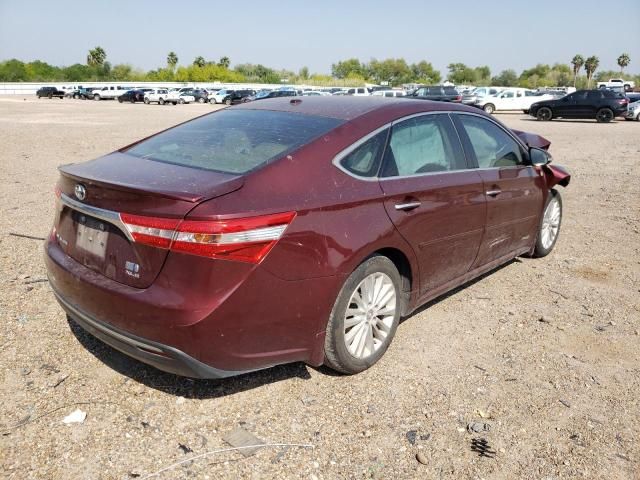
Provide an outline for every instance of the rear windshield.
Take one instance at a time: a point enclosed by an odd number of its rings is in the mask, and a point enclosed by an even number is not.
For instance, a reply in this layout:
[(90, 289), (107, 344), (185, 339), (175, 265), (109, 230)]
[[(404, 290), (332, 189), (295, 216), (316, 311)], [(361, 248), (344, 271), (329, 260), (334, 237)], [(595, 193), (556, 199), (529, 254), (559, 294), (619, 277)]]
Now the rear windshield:
[(234, 174), (243, 174), (284, 155), (300, 147), (341, 124), (341, 120), (333, 118), (275, 111), (243, 109), (239, 110), (223, 110), (194, 120), (166, 131), (135, 145), (126, 151), (130, 155), (168, 163)]

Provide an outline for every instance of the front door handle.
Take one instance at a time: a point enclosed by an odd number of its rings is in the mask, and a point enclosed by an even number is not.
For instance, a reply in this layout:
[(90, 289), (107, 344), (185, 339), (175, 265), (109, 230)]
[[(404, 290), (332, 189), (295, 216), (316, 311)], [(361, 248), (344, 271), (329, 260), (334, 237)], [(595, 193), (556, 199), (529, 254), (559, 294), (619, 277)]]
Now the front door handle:
[(416, 208), (420, 206), (421, 202), (417, 201), (416, 202), (412, 202), (397, 204), (395, 205), (395, 209), (398, 210), (411, 210)]
[(503, 192), (499, 189), (495, 189), (497, 190), (490, 190), (486, 191), (486, 195), (492, 197), (496, 197)]

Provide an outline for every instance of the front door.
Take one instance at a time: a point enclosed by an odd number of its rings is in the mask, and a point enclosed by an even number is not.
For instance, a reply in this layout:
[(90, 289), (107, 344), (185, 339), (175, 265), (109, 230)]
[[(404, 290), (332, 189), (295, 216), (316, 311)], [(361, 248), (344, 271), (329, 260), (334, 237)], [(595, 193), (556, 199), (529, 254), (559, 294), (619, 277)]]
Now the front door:
[(455, 114), (454, 117), (468, 156), (474, 159), (478, 166), (484, 184), (487, 212), (485, 234), (474, 266), (478, 267), (509, 255), (521, 253), (533, 244), (542, 208), (542, 192), (543, 180), (533, 167), (525, 164), (526, 153), (521, 145), (499, 125), (488, 119), (475, 115)]
[(418, 259), (421, 293), (435, 288), (468, 272), (477, 255), (484, 228), (486, 202), (483, 191), (483, 182), (477, 170), (468, 168), (461, 144), (448, 114), (426, 114), (394, 123), (381, 169), (380, 184), (385, 196), (385, 210), (400, 233), (412, 246)]

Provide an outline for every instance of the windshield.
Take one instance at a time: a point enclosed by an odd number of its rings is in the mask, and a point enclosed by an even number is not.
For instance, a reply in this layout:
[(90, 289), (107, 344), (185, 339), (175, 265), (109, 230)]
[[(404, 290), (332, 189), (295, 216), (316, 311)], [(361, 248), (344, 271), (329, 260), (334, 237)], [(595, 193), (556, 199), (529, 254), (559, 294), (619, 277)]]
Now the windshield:
[(131, 147), (126, 153), (139, 157), (174, 164), (234, 174), (243, 174), (298, 148), (341, 124), (341, 119), (275, 111), (242, 109), (240, 110), (223, 110), (191, 121), (161, 133)]
[(263, 98), (269, 96), (270, 92), (271, 91), (261, 91), (256, 94), (256, 98)]

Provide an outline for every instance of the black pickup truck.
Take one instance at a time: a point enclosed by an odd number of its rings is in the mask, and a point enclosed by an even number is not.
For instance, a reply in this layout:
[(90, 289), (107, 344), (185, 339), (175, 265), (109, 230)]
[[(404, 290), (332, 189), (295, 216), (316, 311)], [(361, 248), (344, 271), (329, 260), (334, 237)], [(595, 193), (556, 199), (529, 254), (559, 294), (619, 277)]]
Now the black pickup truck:
[(400, 98), (408, 98), (428, 100), (448, 102), (461, 103), (462, 97), (458, 91), (454, 87), (448, 86), (425, 86), (417, 89), (412, 93)]
[(55, 87), (42, 87), (37, 90), (36, 94), (38, 98), (45, 97), (49, 98), (58, 97), (61, 99), (65, 96), (65, 91), (59, 90)]

